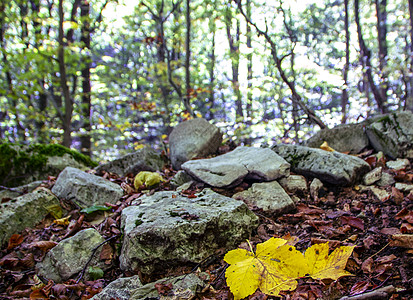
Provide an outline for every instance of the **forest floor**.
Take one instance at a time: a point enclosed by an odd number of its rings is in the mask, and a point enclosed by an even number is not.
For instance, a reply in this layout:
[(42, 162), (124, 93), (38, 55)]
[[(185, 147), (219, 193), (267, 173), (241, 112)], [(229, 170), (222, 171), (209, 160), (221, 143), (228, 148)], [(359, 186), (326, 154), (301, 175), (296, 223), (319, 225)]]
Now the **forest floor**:
[[(318, 199), (314, 200), (307, 194), (297, 195), (300, 199), (295, 212), (275, 217), (264, 213), (255, 207), (250, 207), (260, 219), (260, 225), (250, 238), (252, 246), (274, 237), (297, 237), (298, 241), (295, 245), (298, 251), (304, 252), (311, 245), (328, 241), (331, 249), (344, 245), (355, 245), (354, 251), (347, 263), (346, 270), (355, 275), (342, 277), (336, 281), (328, 280), (299, 279), (298, 287), (295, 291), (282, 292), (282, 299), (339, 299), (345, 296), (355, 296), (347, 299), (413, 299), (413, 248), (392, 246), (390, 237), (394, 234), (411, 234), (413, 230), (413, 197), (392, 187), (385, 188), (391, 196), (383, 200), (379, 200), (368, 190), (362, 191), (359, 186), (348, 187), (326, 186)], [(82, 214), (67, 203), (63, 203), (70, 212), (70, 223), (55, 224), (53, 217), (48, 217), (36, 227), (27, 229), (21, 234), (14, 235), (0, 251), (0, 299), (30, 298), (35, 299), (89, 299), (110, 282), (120, 277), (132, 275), (122, 273), (119, 267), (119, 251), (121, 243), (120, 224), (121, 211), (143, 193), (133, 190), (133, 176), (119, 177), (115, 174), (105, 173), (104, 177), (121, 185), (128, 193), (116, 205), (112, 205), (112, 212), (99, 212), (88, 215)], [(108, 240), (100, 257), (112, 266), (101, 279), (87, 281), (81, 276), (59, 284), (48, 282), (36, 275), (35, 263), (42, 260), (47, 251), (60, 240), (73, 235), (80, 230), (94, 226)], [(209, 287), (196, 297), (199, 299), (234, 299), (225, 281), (225, 270), (227, 266), (223, 259), (226, 250), (222, 249), (209, 259), (200, 264), (168, 269), (162, 274), (155, 274), (151, 277), (140, 276), (143, 284), (168, 276), (180, 275), (198, 270), (210, 273)], [(412, 168), (401, 171), (384, 170), (393, 175), (397, 181), (411, 184), (413, 176)], [(245, 182), (232, 189), (213, 189), (227, 196), (249, 188), (252, 182)], [(259, 290), (248, 299), (279, 299), (263, 294)], [(167, 180), (150, 193), (171, 189)], [(164, 177), (171, 179), (175, 172), (168, 168), (164, 170)], [(203, 187), (194, 185), (185, 193), (192, 194)], [(51, 178), (45, 185), (49, 189), (53, 185), (55, 178)], [(245, 241), (240, 247), (249, 249)]]

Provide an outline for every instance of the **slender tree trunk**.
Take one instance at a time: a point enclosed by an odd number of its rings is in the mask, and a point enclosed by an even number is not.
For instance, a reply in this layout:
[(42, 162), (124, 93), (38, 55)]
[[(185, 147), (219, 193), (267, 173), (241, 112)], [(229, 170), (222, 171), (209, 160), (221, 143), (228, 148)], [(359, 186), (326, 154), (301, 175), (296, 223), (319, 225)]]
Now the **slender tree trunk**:
[(380, 90), (381, 96), (385, 103), (387, 103), (388, 79), (388, 71), (386, 70), (387, 62), (388, 49), (387, 44), (387, 12), (386, 8), (387, 4), (387, 0), (375, 0), (376, 11), (377, 19), (378, 43), (379, 47), (379, 58), (380, 80)]
[(83, 128), (85, 132), (83, 132), (80, 139), (81, 145), (81, 152), (86, 155), (91, 156), (92, 153), (91, 148), (91, 93), (90, 70), (90, 55), (89, 55), (91, 39), (90, 24), (89, 18), (90, 16), (90, 8), (88, 0), (83, 0), (81, 6), (81, 10), (80, 14), (82, 22), (82, 26), (81, 41), (87, 54), (83, 58), (83, 68), (81, 72), (82, 84), (82, 104), (81, 111), (83, 122)]
[(299, 107), (305, 112), (310, 120), (316, 124), (322, 129), (326, 128), (326, 126), (313, 110), (311, 109), (303, 102), (301, 97), (296, 90), (295, 85), (288, 78), (282, 66), (282, 59), (279, 58), (277, 52), (277, 46), (271, 38), (266, 31), (260, 30), (258, 26), (254, 23), (248, 17), (243, 10), (240, 1), (238, 3), (238, 7), (245, 20), (254, 27), (259, 35), (263, 35), (267, 42), (270, 46), (271, 50), (272, 58), (283, 81), (289, 88), (292, 94), (292, 101), (296, 102)]
[(186, 0), (186, 37), (185, 50), (186, 54), (185, 59), (185, 79), (186, 91), (185, 95), (183, 99), (184, 103), (183, 103), (185, 108), (189, 114), (193, 117), (194, 117), (194, 113), (191, 107), (190, 101), (191, 97), (191, 93), (190, 70), (190, 60), (191, 52), (190, 48), (191, 36), (191, 31), (190, 0)]
[(350, 44), (349, 21), (349, 15), (348, 0), (344, 0), (345, 12), (345, 17), (344, 21), (346, 46), (345, 55), (345, 63), (343, 71), (343, 75), (344, 85), (342, 93), (341, 101), (342, 115), (341, 124), (345, 124), (347, 120), (347, 118), (348, 94), (348, 76), (350, 61)]
[(225, 15), (225, 19), (227, 36), (229, 43), (230, 53), (232, 68), (232, 79), (231, 79), (233, 90), (235, 94), (236, 98), (235, 102), (236, 110), (236, 119), (239, 121), (243, 121), (244, 116), (243, 112), (242, 103), (242, 98), (240, 90), (239, 77), (239, 66), (240, 54), (239, 50), (240, 36), (240, 23), (238, 19), (236, 22), (236, 32), (234, 37), (231, 33), (232, 21), (232, 15), (228, 7)]
[(371, 58), (371, 51), (367, 47), (363, 38), (362, 31), (359, 14), (359, 0), (355, 0), (354, 4), (355, 16), (355, 20), (357, 28), (357, 31), (360, 48), (360, 53), (363, 64), (363, 68), (369, 83), (371, 89), (378, 107), (380, 113), (387, 113), (386, 102), (382, 96), (380, 91), (374, 82), (372, 71)]
[(408, 63), (410, 67), (409, 68), (409, 74), (407, 77), (407, 81), (405, 109), (413, 112), (413, 0), (408, 0), (409, 7), (410, 21), (410, 59)]
[(215, 72), (214, 74), (215, 68), (216, 59), (215, 50), (215, 44), (216, 26), (215, 19), (211, 17), (209, 27), (212, 33), (211, 48), (210, 56), (209, 73), (209, 92), (208, 90), (209, 96), (209, 119), (214, 119), (214, 111), (213, 111), (215, 104)]
[(59, 22), (58, 45), (58, 56), (60, 77), (60, 81), (62, 93), (64, 100), (65, 107), (63, 123), (63, 128), (64, 132), (63, 137), (63, 146), (70, 147), (72, 142), (71, 133), (71, 122), (73, 110), (73, 104), (67, 83), (66, 68), (65, 64), (64, 47), (65, 47), (64, 42), (63, 22), (64, 22), (63, 0), (59, 0), (58, 8)]
[[(252, 38), (251, 27), (249, 23), (247, 21), (246, 26), (246, 39), (247, 37), (246, 45), (249, 50), (249, 51), (247, 55), (247, 99), (246, 108), (247, 120), (246, 124), (251, 126), (252, 122), (252, 82), (253, 77), (252, 62), (252, 49), (253, 51), (252, 44)], [(250, 17), (251, 19), (251, 0), (247, 0), (246, 5), (246, 13), (249, 19)]]

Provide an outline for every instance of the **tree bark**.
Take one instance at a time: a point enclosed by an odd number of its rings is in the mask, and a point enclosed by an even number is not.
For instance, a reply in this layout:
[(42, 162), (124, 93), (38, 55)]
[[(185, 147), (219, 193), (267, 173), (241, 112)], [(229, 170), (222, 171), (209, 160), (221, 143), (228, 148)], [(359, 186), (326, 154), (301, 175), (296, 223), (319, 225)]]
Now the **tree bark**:
[(81, 6), (81, 10), (80, 14), (82, 22), (81, 41), (85, 50), (87, 54), (83, 58), (82, 65), (83, 63), (83, 68), (81, 72), (82, 88), (82, 102), (81, 111), (83, 122), (83, 130), (86, 132), (83, 132), (80, 139), (81, 145), (81, 152), (86, 155), (91, 156), (92, 153), (91, 148), (91, 93), (90, 70), (90, 55), (89, 55), (91, 40), (90, 23), (89, 19), (90, 15), (90, 8), (88, 0), (83, 0)]
[(243, 112), (242, 103), (242, 98), (240, 90), (239, 77), (239, 67), (240, 53), (239, 49), (240, 37), (240, 21), (236, 19), (236, 32), (234, 37), (231, 32), (232, 24), (232, 15), (230, 9), (232, 8), (227, 8), (225, 15), (225, 20), (227, 36), (229, 44), (230, 51), (230, 55), (232, 67), (232, 78), (231, 80), (234, 93), (236, 97), (235, 103), (236, 109), (236, 120), (243, 121), (244, 116)]
[(345, 12), (344, 24), (345, 30), (345, 41), (346, 45), (345, 56), (345, 63), (343, 71), (343, 77), (344, 83), (341, 100), (342, 118), (340, 123), (345, 124), (347, 120), (348, 93), (348, 76), (350, 61), (350, 44), (349, 21), (349, 15), (348, 0), (344, 0)]
[(388, 48), (387, 45), (387, 12), (386, 8), (387, 4), (387, 0), (375, 0), (376, 11), (377, 19), (377, 24), (379, 52), (379, 58), (380, 80), (380, 90), (381, 96), (385, 103), (387, 103), (388, 79), (388, 73), (386, 69), (387, 63)]
[(413, 112), (413, 0), (408, 0), (409, 7), (410, 21), (410, 61), (409, 74), (407, 77), (406, 83), (405, 110), (409, 110)]
[(62, 93), (64, 100), (65, 107), (63, 122), (62, 126), (64, 131), (63, 136), (63, 146), (70, 147), (72, 142), (71, 133), (71, 122), (73, 110), (73, 104), (67, 83), (67, 79), (65, 62), (64, 49), (65, 48), (64, 41), (63, 23), (64, 21), (63, 0), (59, 0), (58, 7), (59, 24), (58, 31), (58, 56), (60, 77), (60, 81)]
[(386, 101), (383, 98), (380, 91), (376, 85), (373, 78), (371, 60), (371, 53), (370, 49), (368, 49), (366, 45), (362, 34), (362, 30), (360, 21), (359, 10), (359, 0), (355, 0), (354, 4), (355, 16), (355, 20), (357, 28), (357, 31), (360, 49), (360, 53), (362, 61), (364, 72), (365, 73), (376, 102), (380, 113), (387, 113)]
[[(247, 98), (246, 109), (247, 119), (246, 124), (251, 126), (252, 122), (252, 82), (253, 77), (252, 62), (252, 56), (253, 58), (252, 51), (252, 38), (251, 27), (249, 23), (247, 21), (246, 26), (246, 39), (247, 37), (246, 45), (250, 52), (248, 52), (247, 57)], [(248, 18), (251, 18), (251, 0), (247, 0), (246, 7), (246, 13)]]
[(213, 109), (215, 105), (215, 72), (214, 74), (215, 68), (216, 59), (215, 50), (215, 42), (216, 26), (215, 19), (211, 16), (209, 27), (212, 33), (211, 48), (210, 56), (209, 73), (209, 92), (208, 90), (209, 98), (209, 119), (214, 119), (214, 114)]
[(191, 91), (190, 68), (190, 60), (191, 52), (190, 48), (191, 36), (191, 29), (190, 0), (186, 0), (186, 35), (185, 50), (186, 54), (185, 59), (185, 79), (186, 91), (185, 95), (183, 99), (183, 103), (186, 110), (192, 117), (194, 117), (194, 113), (191, 107), (190, 101), (191, 97)]

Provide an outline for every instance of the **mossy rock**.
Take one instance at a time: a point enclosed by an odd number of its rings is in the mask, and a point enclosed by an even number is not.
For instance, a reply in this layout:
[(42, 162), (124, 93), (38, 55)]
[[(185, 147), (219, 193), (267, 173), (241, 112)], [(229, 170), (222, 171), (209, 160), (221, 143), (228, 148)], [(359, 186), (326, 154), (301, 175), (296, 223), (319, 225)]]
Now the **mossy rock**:
[(8, 143), (0, 144), (0, 184), (5, 186), (12, 187), (19, 186), (37, 180), (47, 179), (48, 175), (57, 176), (65, 167), (70, 166), (84, 169), (97, 166), (97, 163), (91, 160), (91, 158), (80, 153), (58, 144), (40, 144), (24, 145)]

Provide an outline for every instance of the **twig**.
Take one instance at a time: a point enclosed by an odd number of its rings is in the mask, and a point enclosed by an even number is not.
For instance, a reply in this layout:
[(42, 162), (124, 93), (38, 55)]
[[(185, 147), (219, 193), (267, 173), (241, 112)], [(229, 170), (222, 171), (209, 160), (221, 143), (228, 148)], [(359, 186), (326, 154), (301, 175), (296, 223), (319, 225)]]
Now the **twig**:
[(20, 191), (16, 189), (3, 186), (0, 185), (0, 189), (9, 190), (7, 191), (15, 192), (20, 194), (24, 194), (24, 192), (22, 191)]
[(390, 285), (385, 287), (377, 289), (377, 290), (353, 296), (346, 296), (339, 299), (340, 300), (372, 300), (389, 299), (389, 295), (395, 293), (396, 291), (395, 287), (392, 285)]
[(96, 253), (96, 252), (99, 248), (100, 247), (111, 240), (119, 236), (115, 235), (111, 237), (102, 242), (98, 245), (92, 250), (92, 253), (82, 270), (80, 274), (79, 273), (79, 277), (76, 281), (76, 284), (78, 284), (83, 277), (86, 271), (86, 269), (89, 264), (93, 258)]

